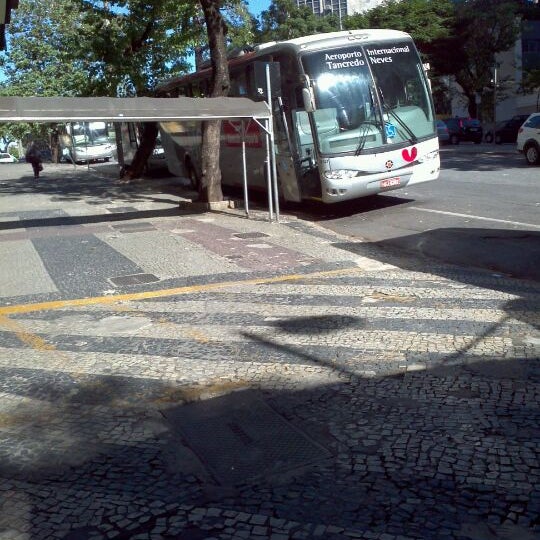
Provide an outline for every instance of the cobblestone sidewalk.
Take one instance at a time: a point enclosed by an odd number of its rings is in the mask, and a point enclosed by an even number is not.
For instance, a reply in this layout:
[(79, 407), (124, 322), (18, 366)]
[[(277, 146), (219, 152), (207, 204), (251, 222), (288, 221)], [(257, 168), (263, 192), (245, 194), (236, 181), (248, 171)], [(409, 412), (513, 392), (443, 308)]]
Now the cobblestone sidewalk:
[(178, 215), (177, 197), (141, 186), (125, 192), (91, 176), (75, 185), (61, 173), (41, 190), (23, 178), (3, 184), (0, 211), (0, 539), (270, 539), (309, 538), (524, 540), (540, 538), (540, 288), (539, 284), (413, 260), (331, 235), (304, 221), (287, 218), (279, 225), (230, 213)]

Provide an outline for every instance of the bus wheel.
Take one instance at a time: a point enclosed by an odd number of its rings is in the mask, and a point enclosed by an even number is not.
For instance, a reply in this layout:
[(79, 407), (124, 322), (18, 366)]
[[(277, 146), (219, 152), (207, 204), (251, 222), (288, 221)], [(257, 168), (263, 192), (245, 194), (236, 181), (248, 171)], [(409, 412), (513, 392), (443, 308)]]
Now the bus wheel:
[(188, 158), (185, 163), (185, 167), (191, 186), (194, 191), (199, 191), (200, 180), (196, 170), (190, 159)]

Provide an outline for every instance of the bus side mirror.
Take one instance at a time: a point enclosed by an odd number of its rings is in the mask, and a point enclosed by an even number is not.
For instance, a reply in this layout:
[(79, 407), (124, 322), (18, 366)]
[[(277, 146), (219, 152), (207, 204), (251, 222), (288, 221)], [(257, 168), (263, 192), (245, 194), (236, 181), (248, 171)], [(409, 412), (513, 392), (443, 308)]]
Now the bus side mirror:
[(312, 92), (310, 88), (305, 88), (305, 86), (302, 90), (302, 93), (304, 108), (306, 112), (313, 112), (315, 109), (313, 96)]

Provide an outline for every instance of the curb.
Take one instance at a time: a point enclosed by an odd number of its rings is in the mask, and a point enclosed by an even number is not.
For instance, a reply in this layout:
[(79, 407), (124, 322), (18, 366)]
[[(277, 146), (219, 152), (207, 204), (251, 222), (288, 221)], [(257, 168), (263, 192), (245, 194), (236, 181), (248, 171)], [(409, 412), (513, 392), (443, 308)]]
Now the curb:
[(190, 200), (183, 200), (179, 201), (179, 209), (183, 210), (202, 211), (200, 212), (209, 211), (221, 211), (231, 209), (238, 209), (244, 206), (240, 205), (238, 201), (230, 199), (226, 199), (226, 200), (214, 202), (201, 202)]

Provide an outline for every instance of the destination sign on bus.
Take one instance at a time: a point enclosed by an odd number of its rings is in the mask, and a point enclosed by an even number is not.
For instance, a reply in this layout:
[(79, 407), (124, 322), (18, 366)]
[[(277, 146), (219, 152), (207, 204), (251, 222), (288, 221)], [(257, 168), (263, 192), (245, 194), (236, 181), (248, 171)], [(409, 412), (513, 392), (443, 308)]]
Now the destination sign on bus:
[(371, 64), (381, 64), (394, 62), (401, 55), (408, 55), (411, 51), (409, 44), (399, 44), (401, 45), (389, 46), (380, 45), (376, 46), (365, 46), (366, 53)]
[(325, 54), (325, 63), (328, 69), (329, 70), (333, 70), (365, 65), (365, 61), (363, 59), (363, 53), (358, 50), (349, 50), (342, 52), (329, 52)]

